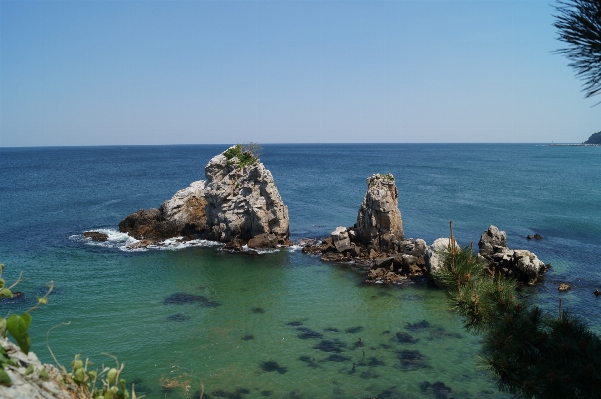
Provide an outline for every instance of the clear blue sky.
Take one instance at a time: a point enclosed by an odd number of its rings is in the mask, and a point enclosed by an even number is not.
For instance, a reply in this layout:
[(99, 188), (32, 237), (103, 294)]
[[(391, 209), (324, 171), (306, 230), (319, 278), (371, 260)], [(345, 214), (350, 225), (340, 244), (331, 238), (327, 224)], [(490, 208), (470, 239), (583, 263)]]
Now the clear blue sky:
[(580, 142), (601, 128), (601, 105), (591, 108), (599, 99), (584, 99), (580, 84), (564, 57), (550, 53), (564, 45), (556, 39), (551, 0), (479, 1), (166, 1), (0, 1), (0, 146), (234, 143), (254, 141), (262, 143), (319, 142)]

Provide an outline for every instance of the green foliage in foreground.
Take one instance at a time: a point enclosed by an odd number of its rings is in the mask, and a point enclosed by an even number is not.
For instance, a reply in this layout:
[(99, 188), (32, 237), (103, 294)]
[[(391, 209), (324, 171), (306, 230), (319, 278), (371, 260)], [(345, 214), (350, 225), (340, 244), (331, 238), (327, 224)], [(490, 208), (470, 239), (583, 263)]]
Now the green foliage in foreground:
[(519, 298), (515, 282), (492, 272), (474, 256), (471, 247), (461, 248), (449, 246), (443, 253), (443, 268), (433, 276), (436, 282), (447, 289), (451, 307), (463, 317), (466, 329), (479, 333), (483, 336), (483, 360), (489, 370), (496, 376), (499, 389), (525, 398), (566, 399), (601, 398), (601, 339), (589, 330), (582, 322), (562, 311), (560, 305), (559, 318), (544, 314), (540, 308), (527, 303), (523, 298)]
[(558, 30), (559, 40), (567, 44), (567, 47), (556, 52), (564, 55), (571, 61), (569, 66), (575, 69), (577, 77), (584, 81), (584, 89), (586, 98), (601, 94), (601, 2), (597, 0), (557, 0), (556, 12), (554, 25)]
[(597, 133), (592, 134), (587, 141), (584, 142), (584, 144), (597, 144), (601, 145), (601, 132), (597, 132)]
[(259, 154), (260, 150), (260, 146), (255, 143), (250, 143), (249, 145), (245, 145), (237, 144), (224, 152), (224, 156), (226, 157), (228, 164), (232, 165), (236, 165), (241, 168), (254, 164), (258, 159)]
[[(116, 368), (102, 367), (102, 371), (87, 369), (93, 364), (87, 359), (84, 363), (77, 354), (71, 365), (73, 371), (69, 372), (62, 365), (62, 383), (75, 383), (77, 387), (77, 397), (93, 399), (129, 399), (129, 393), (125, 386), (126, 381), (118, 378), (124, 367), (113, 355), (105, 354), (116, 360)], [(52, 281), (48, 286), (48, 292), (42, 297), (37, 299), (36, 305), (29, 309), (21, 315), (13, 314), (5, 318), (0, 318), (0, 336), (5, 337), (10, 334), (23, 353), (28, 354), (31, 346), (31, 340), (28, 333), (32, 320), (30, 313), (41, 305), (47, 304), (49, 295), (53, 288)], [(19, 369), (19, 365), (15, 360), (10, 358), (4, 348), (0, 346), (0, 386), (10, 387), (13, 383), (5, 370), (9, 368)], [(21, 280), (22, 275), (9, 287), (5, 289), (5, 280), (1, 278), (4, 265), (0, 263), (0, 298), (13, 298), (12, 290)], [(44, 367), (36, 371), (32, 363), (26, 370), (25, 375), (45, 381), (49, 381), (49, 375)], [(136, 399), (136, 395), (132, 387), (132, 398)], [(54, 353), (49, 349), (54, 358)]]

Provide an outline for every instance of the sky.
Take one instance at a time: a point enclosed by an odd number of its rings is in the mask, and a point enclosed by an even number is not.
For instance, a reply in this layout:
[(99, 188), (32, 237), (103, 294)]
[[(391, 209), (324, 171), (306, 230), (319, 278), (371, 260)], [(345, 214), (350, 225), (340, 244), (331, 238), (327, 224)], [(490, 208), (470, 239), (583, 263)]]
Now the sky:
[(600, 99), (584, 99), (582, 84), (568, 65), (568, 59), (552, 52), (564, 46), (553, 26), (554, 0), (514, 0), (264, 1), (152, 1), (100, 0), (56, 1), (0, 0), (0, 147), (49, 146), (265, 143), (416, 143), (476, 142), (522, 143), (581, 142), (601, 129), (601, 105), (593, 107)]

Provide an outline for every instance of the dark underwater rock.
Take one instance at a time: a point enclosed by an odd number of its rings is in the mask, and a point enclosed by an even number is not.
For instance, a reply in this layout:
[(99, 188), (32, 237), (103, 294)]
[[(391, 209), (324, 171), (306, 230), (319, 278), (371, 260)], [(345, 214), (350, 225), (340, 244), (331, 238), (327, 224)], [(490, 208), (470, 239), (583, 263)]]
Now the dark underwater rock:
[(266, 362), (261, 362), (260, 366), (263, 371), (267, 372), (271, 372), (276, 371), (281, 374), (283, 374), (287, 372), (287, 368), (285, 367), (280, 366), (277, 362), (273, 361), (264, 361)]
[(242, 395), (249, 394), (250, 394), (250, 390), (249, 390), (245, 388), (238, 388), (233, 392), (226, 391), (224, 390), (220, 390), (211, 392), (212, 396), (219, 397), (231, 399), (242, 399)]
[(339, 332), (338, 328), (332, 327), (326, 327), (328, 328), (324, 328), (324, 332)]
[(422, 321), (415, 323), (407, 323), (407, 327), (406, 328), (411, 331), (419, 331), (427, 329), (431, 327), (431, 324), (426, 320), (422, 320)]
[(211, 301), (206, 296), (178, 292), (164, 299), (163, 304), (168, 305), (174, 304), (177, 305), (195, 303), (200, 306), (209, 308), (221, 306), (219, 302)]
[(240, 338), (243, 340), (246, 341), (251, 340), (255, 338), (254, 335), (250, 334), (248, 334)]
[(427, 358), (417, 350), (404, 350), (399, 353), (399, 358), (401, 362), (401, 369), (406, 370), (411, 370), (421, 368), (425, 368), (429, 367), (427, 363)]
[(314, 338), (319, 339), (323, 338), (323, 334), (320, 333), (312, 330), (306, 327), (300, 327), (296, 329), (301, 333), (297, 335), (299, 339), (312, 339)]
[(303, 322), (301, 321), (293, 321), (286, 323), (286, 325), (291, 326), (302, 326), (303, 324)]
[(363, 330), (363, 327), (361, 326), (357, 326), (349, 328), (348, 327), (345, 331), (346, 333), (350, 333), (353, 334), (359, 332)]
[(207, 301), (209, 300), (201, 295), (196, 295), (179, 292), (173, 294), (165, 299), (164, 298), (163, 304), (167, 305), (168, 304), (177, 304), (177, 305)]
[(393, 339), (398, 343), (405, 344), (411, 344), (416, 343), (420, 340), (414, 338), (409, 334), (405, 332), (398, 332)]
[(425, 381), (420, 384), (420, 388), (421, 392), (426, 393), (432, 394), (435, 399), (450, 399), (449, 395), (452, 391), (451, 387), (447, 387), (444, 383), (440, 382), (431, 383), (427, 381)]
[(261, 314), (265, 313), (265, 310), (263, 308), (257, 307), (255, 307), (251, 309), (251, 312), (257, 314)]
[(334, 352), (338, 353), (342, 352), (343, 349), (347, 347), (347, 344), (337, 339), (333, 339), (335, 340), (323, 340), (318, 344), (313, 347), (313, 349), (322, 350), (320, 351), (329, 352)]

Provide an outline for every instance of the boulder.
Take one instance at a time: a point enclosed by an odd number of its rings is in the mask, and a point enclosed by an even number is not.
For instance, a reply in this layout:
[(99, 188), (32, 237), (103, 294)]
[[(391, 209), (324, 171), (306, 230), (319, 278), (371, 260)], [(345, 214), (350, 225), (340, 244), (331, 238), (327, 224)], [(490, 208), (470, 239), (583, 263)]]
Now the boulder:
[(119, 231), (126, 233), (135, 238), (141, 240), (145, 239), (154, 240), (162, 240), (174, 237), (179, 235), (176, 222), (166, 221), (159, 209), (151, 208), (147, 210), (140, 210), (128, 216), (119, 223)]
[(334, 232), (331, 233), (331, 237), (333, 245), (334, 245), (338, 252), (343, 252), (351, 249), (351, 244), (347, 230), (345, 227), (337, 227)]
[(383, 258), (378, 258), (374, 260), (372, 265), (371, 268), (374, 269), (382, 268), (386, 269), (390, 269), (393, 264), (394, 258), (395, 257), (387, 257)]
[(532, 252), (525, 250), (512, 250), (506, 246), (506, 231), (499, 231), (496, 226), (491, 226), (483, 233), (479, 243), (479, 259), (486, 261), (494, 271), (503, 273), (505, 276), (514, 278), (523, 283), (531, 285), (535, 284), (542, 275), (548, 270), (549, 266), (544, 263)]
[(83, 237), (91, 239), (92, 241), (96, 241), (103, 242), (108, 240), (108, 235), (100, 232), (92, 231), (88, 231), (83, 233)]
[(271, 174), (257, 158), (248, 163), (243, 163), (235, 154), (240, 152), (240, 146), (234, 146), (211, 159), (205, 168), (205, 175), (207, 179), (204, 191), (204, 196), (207, 202), (206, 209), (207, 220), (206, 225), (207, 238), (223, 242), (231, 241), (236, 235), (245, 241), (264, 233), (274, 234), (280, 244), (289, 244), (289, 224), (288, 209), (284, 204), (278, 191)]
[(159, 209), (165, 220), (174, 222), (180, 231), (180, 235), (186, 235), (204, 231), (206, 226), (206, 215), (205, 210), (207, 202), (203, 194), (205, 184), (205, 180), (199, 180), (191, 183), (187, 188), (177, 191), (171, 199), (164, 202)]
[(269, 233), (264, 233), (255, 236), (248, 241), (247, 246), (250, 248), (277, 248), (278, 242), (277, 235)]
[(384, 236), (386, 251), (390, 251), (390, 243), (395, 239), (401, 242), (404, 238), (401, 214), (398, 208), (398, 191), (394, 181), (394, 177), (390, 174), (385, 175), (375, 174), (367, 179), (368, 189), (358, 213), (356, 226), (356, 230), (358, 241), (365, 246), (376, 245), (381, 251), (381, 237)]
[[(448, 236), (444, 238), (438, 238), (430, 245), (425, 254), (425, 264), (427, 271), (431, 274), (438, 272), (442, 266), (442, 259), (441, 252), (448, 249), (451, 244), (451, 240)], [(457, 248), (459, 246), (455, 239), (454, 244)]]
[(494, 247), (506, 247), (506, 231), (499, 231), (496, 226), (491, 225), (488, 230), (483, 233), (479, 241), (478, 245), (479, 249), (479, 253), (483, 256), (490, 256), (495, 252)]

